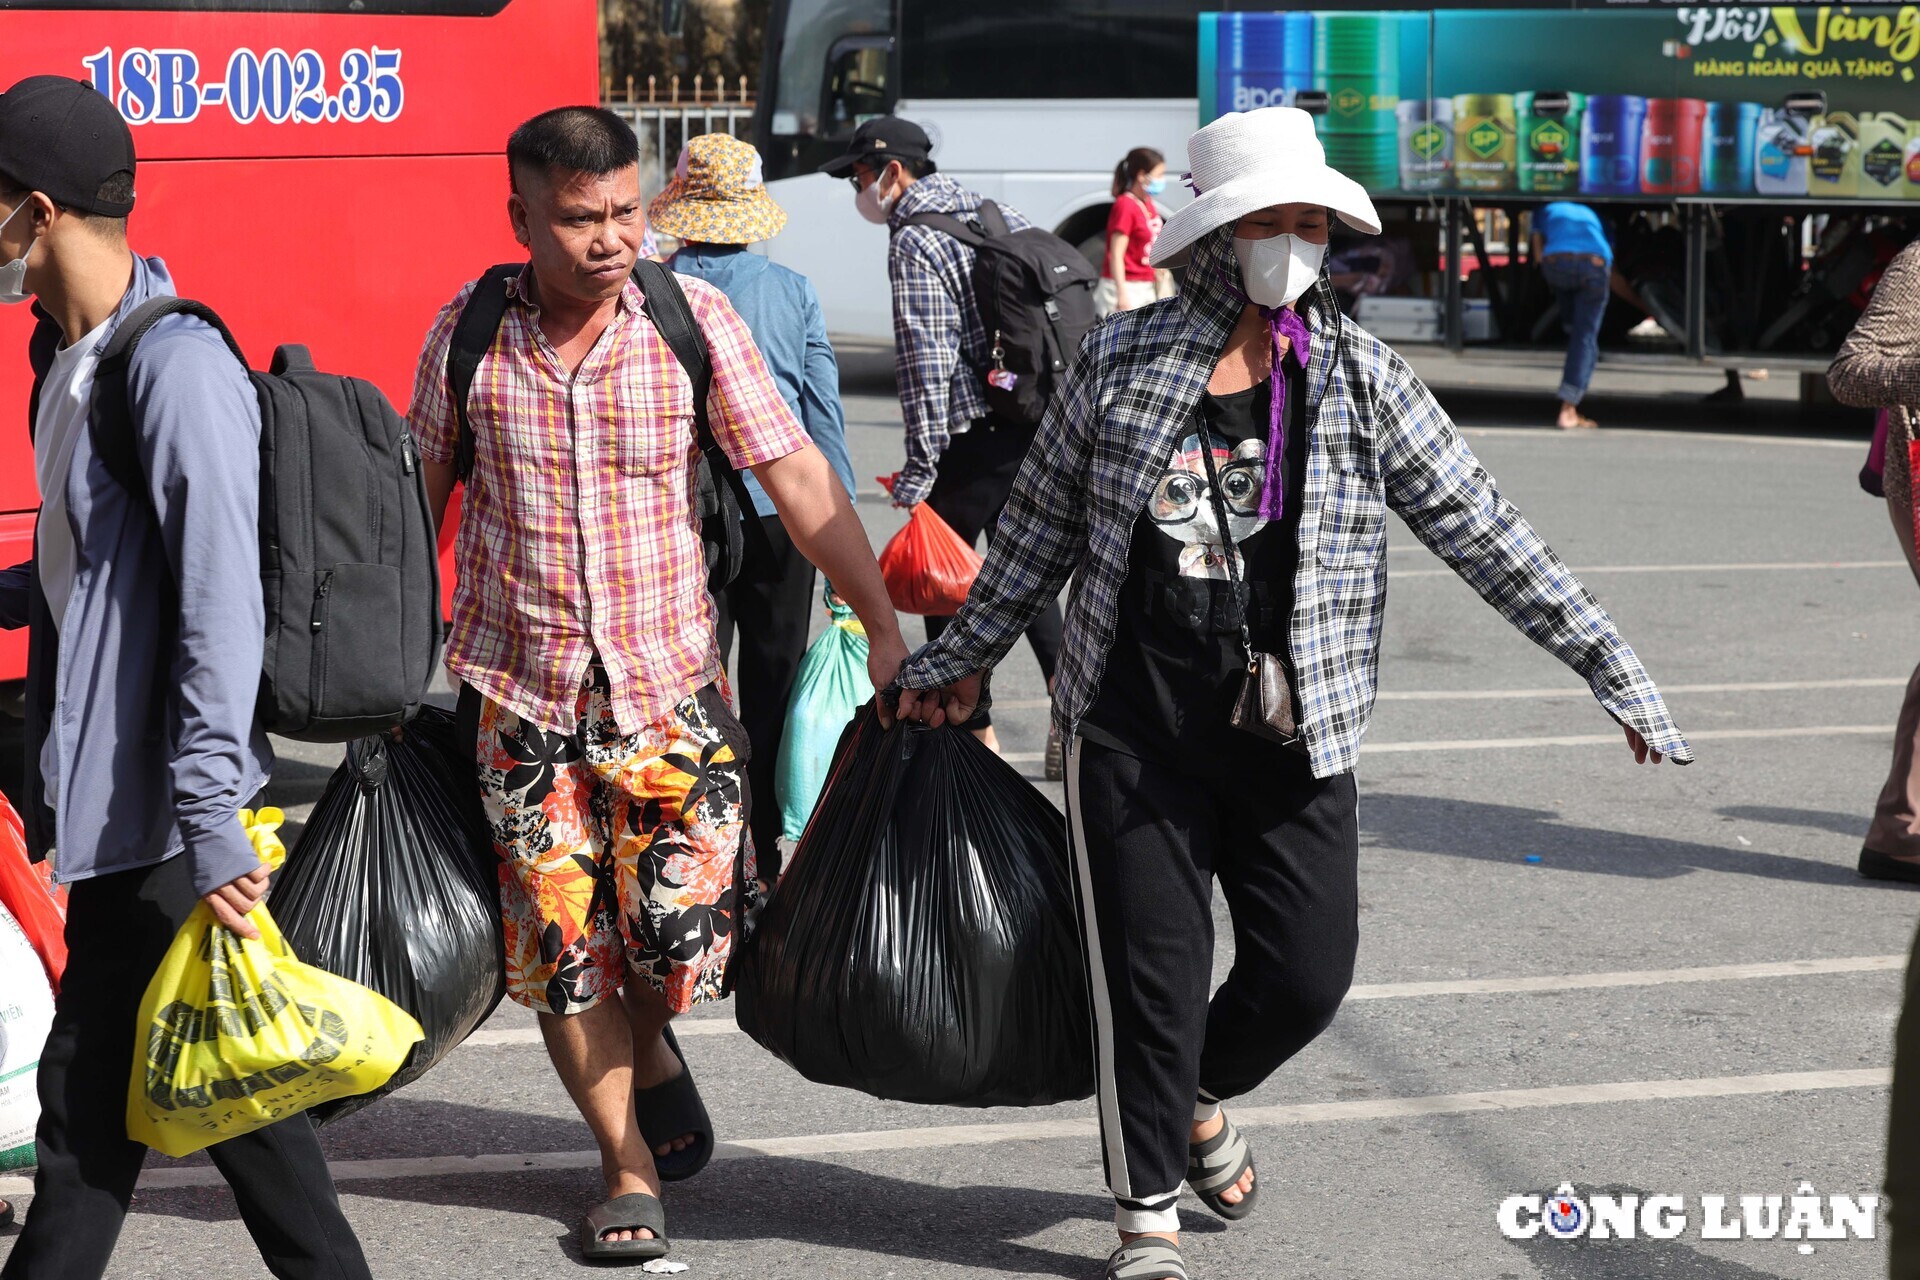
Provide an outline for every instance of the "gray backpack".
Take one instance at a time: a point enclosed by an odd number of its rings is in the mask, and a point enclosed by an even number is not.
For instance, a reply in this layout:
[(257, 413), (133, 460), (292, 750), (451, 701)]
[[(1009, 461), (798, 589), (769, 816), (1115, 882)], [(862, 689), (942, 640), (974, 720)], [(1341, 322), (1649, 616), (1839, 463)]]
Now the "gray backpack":
[[(406, 424), (378, 388), (363, 380), (316, 371), (305, 347), (279, 346), (269, 373), (250, 372), (260, 406), (260, 565), (266, 617), (265, 654), (256, 714), (268, 732), (307, 742), (344, 742), (380, 732), (411, 719), (423, 704), (438, 658), (442, 635), (437, 546), (420, 457)], [(153, 325), (168, 314), (194, 315), (214, 327), (244, 367), (246, 360), (222, 320), (203, 303), (158, 296), (129, 314), (106, 343), (97, 366), (89, 427), (94, 448), (113, 479), (144, 500), (148, 494), (126, 382), (131, 355)]]

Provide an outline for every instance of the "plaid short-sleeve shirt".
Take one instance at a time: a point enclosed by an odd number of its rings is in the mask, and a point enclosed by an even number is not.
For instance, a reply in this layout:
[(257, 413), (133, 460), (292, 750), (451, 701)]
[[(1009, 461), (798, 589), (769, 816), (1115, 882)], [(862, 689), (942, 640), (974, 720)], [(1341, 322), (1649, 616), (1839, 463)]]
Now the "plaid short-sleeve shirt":
[[(690, 379), (643, 312), (640, 287), (628, 281), (612, 324), (571, 374), (543, 335), (525, 273), (512, 285), (505, 319), (474, 380), (468, 406), (477, 448), (455, 551), (457, 578), (446, 663), (450, 672), (493, 701), (550, 730), (569, 731), (590, 660), (597, 655), (609, 676), (616, 720), (622, 733), (636, 734), (721, 673), (695, 500), (697, 450)], [(809, 440), (781, 397), (745, 325), (717, 289), (682, 275), (678, 279), (711, 350), (713, 373), (708, 409), (713, 435), (737, 469), (762, 464), (806, 448)], [(458, 428), (445, 371), (452, 332), (473, 286), (469, 284), (438, 314), (423, 348), (408, 419), (426, 457), (441, 464), (453, 460)]]

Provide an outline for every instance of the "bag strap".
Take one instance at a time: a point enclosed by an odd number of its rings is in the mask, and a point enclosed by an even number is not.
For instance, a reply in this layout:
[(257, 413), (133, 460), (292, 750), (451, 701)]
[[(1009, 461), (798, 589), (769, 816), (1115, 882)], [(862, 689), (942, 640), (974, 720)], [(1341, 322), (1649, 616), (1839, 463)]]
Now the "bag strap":
[(1213, 456), (1212, 434), (1202, 413), (1199, 425), (1199, 440), (1212, 505), (1228, 569), (1229, 579), (1240, 615), (1240, 632), (1250, 674), (1257, 670), (1258, 662), (1248, 622), (1248, 598), (1241, 578), (1238, 551), (1231, 534), (1229, 518), (1222, 493), (1218, 468)]
[(144, 468), (140, 458), (128, 384), (132, 357), (145, 335), (161, 320), (172, 315), (193, 315), (213, 327), (243, 369), (247, 368), (244, 354), (220, 317), (204, 303), (172, 296), (157, 296), (141, 304), (120, 321), (102, 349), (96, 367), (89, 423), (91, 442), (110, 476), (131, 494), (142, 497), (146, 495)]
[(711, 434), (708, 403), (712, 379), (711, 351), (684, 292), (671, 269), (650, 259), (642, 258), (636, 262), (633, 274), (643, 293), (643, 310), (686, 371), (693, 388), (696, 442), (709, 465), (733, 491), (748, 541), (766, 557), (772, 550), (745, 480)]
[(524, 263), (506, 263), (489, 268), (478, 280), (456, 324), (447, 356), (448, 386), (458, 420), (454, 462), (457, 478), (463, 483), (471, 477), (476, 455), (476, 444), (468, 409), (468, 398), (480, 364), (491, 347), (507, 307), (507, 286), (527, 268)]
[(943, 232), (976, 248), (984, 246), (989, 239), (981, 227), (967, 222), (952, 214), (928, 212), (913, 215), (906, 219), (907, 225), (926, 226)]
[(1003, 211), (995, 200), (983, 199), (976, 211), (976, 216), (990, 238), (1004, 237), (1012, 233)]
[(671, 271), (648, 258), (636, 260), (633, 275), (643, 294), (643, 311), (673, 352), (690, 379), (693, 391), (696, 438), (703, 453), (716, 447), (710, 431), (708, 404), (712, 373), (710, 350), (683, 291)]

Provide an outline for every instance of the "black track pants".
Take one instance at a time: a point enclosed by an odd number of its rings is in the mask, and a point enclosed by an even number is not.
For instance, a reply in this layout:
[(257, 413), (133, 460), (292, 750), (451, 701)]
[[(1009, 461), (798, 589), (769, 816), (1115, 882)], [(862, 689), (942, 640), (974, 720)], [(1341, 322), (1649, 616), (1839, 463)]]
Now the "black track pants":
[(750, 540), (746, 559), (736, 580), (715, 597), (717, 642), (723, 655), (730, 650), (737, 627), (741, 647), (733, 668), (733, 689), (741, 722), (753, 750), (746, 772), (752, 801), (749, 824), (755, 844), (759, 876), (771, 885), (780, 875), (782, 817), (776, 794), (777, 765), (792, 688), (807, 649), (811, 619), (823, 606), (816, 593), (817, 575), (814, 566), (802, 555), (778, 517), (754, 517), (761, 520), (767, 539), (764, 550)]
[[(1067, 763), (1068, 812), (1093, 999), (1097, 1089), (1105, 1165), (1121, 1231), (1174, 1231), (1197, 1100), (1231, 1098), (1252, 1090), (1328, 1026), (1351, 982), (1357, 943), (1357, 819), (1353, 775), (1315, 780), (1305, 757), (1268, 748), (1250, 736), (1245, 754), (1176, 771), (1077, 737)], [(1231, 911), (1235, 944), (1234, 968), (1209, 1003), (1213, 955), (1212, 888), (1217, 876)]]

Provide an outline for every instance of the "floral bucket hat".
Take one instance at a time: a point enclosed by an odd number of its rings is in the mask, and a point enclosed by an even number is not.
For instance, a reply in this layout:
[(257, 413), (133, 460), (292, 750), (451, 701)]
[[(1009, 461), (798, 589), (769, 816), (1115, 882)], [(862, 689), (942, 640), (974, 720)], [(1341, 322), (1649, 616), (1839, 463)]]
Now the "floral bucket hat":
[(763, 180), (761, 158), (754, 147), (727, 134), (714, 133), (692, 138), (681, 152), (673, 179), (649, 206), (648, 215), (654, 229), (683, 241), (742, 245), (770, 239), (784, 227), (788, 215), (767, 193)]

